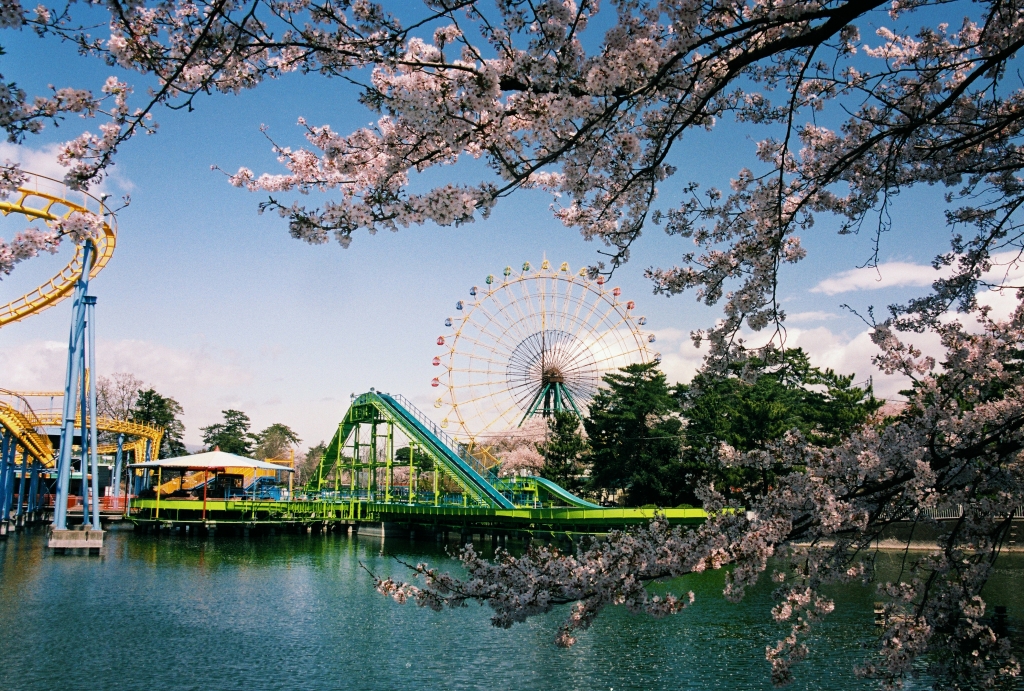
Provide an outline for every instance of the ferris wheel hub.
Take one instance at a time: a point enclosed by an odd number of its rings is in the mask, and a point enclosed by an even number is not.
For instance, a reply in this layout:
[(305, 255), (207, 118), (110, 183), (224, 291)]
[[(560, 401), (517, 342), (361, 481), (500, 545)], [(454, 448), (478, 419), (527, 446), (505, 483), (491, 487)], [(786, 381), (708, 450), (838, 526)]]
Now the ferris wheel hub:
[(591, 348), (575, 335), (561, 329), (546, 329), (531, 334), (520, 341), (509, 358), (506, 368), (506, 381), (517, 407), (529, 416), (538, 413), (546, 417), (550, 412), (549, 406), (538, 408), (537, 401), (554, 395), (549, 389), (553, 385), (557, 385), (558, 393), (557, 400), (566, 399), (583, 402), (591, 397), (600, 383), (600, 371)]

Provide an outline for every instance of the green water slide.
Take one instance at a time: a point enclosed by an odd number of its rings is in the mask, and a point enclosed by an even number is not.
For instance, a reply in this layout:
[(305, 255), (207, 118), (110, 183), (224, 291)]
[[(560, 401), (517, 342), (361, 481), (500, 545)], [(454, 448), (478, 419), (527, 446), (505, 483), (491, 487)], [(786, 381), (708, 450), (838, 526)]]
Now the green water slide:
[(400, 395), (376, 394), (363, 394), (374, 395), (385, 405), (400, 424), (401, 430), (421, 444), (425, 445), (437, 461), (441, 462), (448, 471), (462, 480), (461, 484), (465, 489), (467, 483), (471, 484), (470, 491), (479, 499), (496, 508), (513, 509), (515, 505), (495, 487), (498, 481), (494, 473), (486, 468), (466, 450), (464, 446), (455, 441), (420, 411)]
[(538, 476), (530, 476), (529, 479), (533, 480), (542, 489), (549, 494), (559, 499), (570, 506), (581, 508), (592, 508), (597, 509), (604, 508), (599, 505), (582, 499), (571, 493), (552, 481)]
[(498, 478), (457, 442), (402, 396), (372, 392), (361, 395), (354, 400), (306, 486), (308, 492), (324, 491), (326, 479), (334, 469), (346, 469), (352, 457), (345, 455), (345, 447), (357, 426), (364, 424), (390, 424), (397, 428), (424, 452), (467, 492), (475, 504), (480, 504), (491, 508), (512, 509), (515, 505), (497, 489)]
[[(399, 430), (417, 447), (417, 453), (426, 453), (439, 468), (459, 485), (475, 505), (498, 509), (512, 509), (517, 507), (511, 498), (518, 496), (516, 480), (498, 478), (493, 471), (484, 466), (465, 446), (455, 440), (401, 395), (370, 391), (355, 398), (306, 486), (307, 492), (318, 493), (328, 489), (326, 482), (331, 473), (355, 467), (359, 471), (366, 470), (366, 463), (353, 464), (352, 448), (346, 456), (346, 449), (351, 441), (358, 441), (352, 435), (358, 426), (367, 424), (392, 425)], [(552, 481), (539, 477), (524, 478), (536, 483), (537, 488), (568, 506), (582, 508), (602, 508), (597, 505), (579, 498)]]

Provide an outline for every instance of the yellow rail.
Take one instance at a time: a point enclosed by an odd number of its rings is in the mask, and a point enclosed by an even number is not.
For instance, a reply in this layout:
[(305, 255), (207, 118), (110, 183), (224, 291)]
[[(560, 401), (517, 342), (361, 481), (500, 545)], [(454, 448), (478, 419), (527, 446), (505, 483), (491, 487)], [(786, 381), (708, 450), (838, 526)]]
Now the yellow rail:
[[(59, 181), (30, 173), (25, 185), (17, 189), (16, 198), (0, 201), (0, 214), (7, 216), (13, 213), (24, 215), (30, 219), (51, 222), (66, 218), (75, 212), (92, 213), (103, 219), (102, 233), (95, 243), (96, 252), (89, 270), (89, 276), (94, 277), (107, 263), (113, 254), (116, 242), (116, 223), (102, 201), (84, 192), (74, 192)], [(15, 322), (53, 306), (72, 294), (75, 282), (82, 272), (82, 246), (78, 245), (71, 261), (51, 279), (28, 293), (0, 307), (0, 327)]]
[[(54, 467), (54, 450), (49, 437), (42, 428), (49, 427), (61, 427), (63, 423), (62, 411), (56, 408), (36, 413), (26, 399), (35, 396), (57, 397), (64, 398), (61, 392), (16, 392), (0, 389), (0, 424), (14, 432), (20, 446), (26, 449), (46, 467)], [(164, 432), (162, 428), (100, 416), (96, 420), (98, 431), (125, 434), (133, 439), (123, 445), (124, 452), (134, 452), (135, 459), (144, 460), (147, 440), (151, 442), (152, 459), (157, 459)], [(116, 444), (104, 444), (97, 447), (98, 454), (115, 454)], [(81, 417), (76, 416), (75, 428), (81, 428)], [(86, 425), (90, 424), (87, 417)]]
[(38, 422), (31, 416), (31, 412), (26, 414), (4, 401), (0, 401), (0, 424), (12, 433), (18, 445), (23, 449), (28, 450), (30, 456), (39, 461), (45, 466), (53, 466), (54, 450), (47, 435), (39, 433), (36, 428)]
[(214, 477), (214, 474), (207, 471), (194, 471), (182, 476), (177, 477), (165, 482), (158, 487), (158, 492), (163, 495), (179, 490), (191, 490), (200, 484)]

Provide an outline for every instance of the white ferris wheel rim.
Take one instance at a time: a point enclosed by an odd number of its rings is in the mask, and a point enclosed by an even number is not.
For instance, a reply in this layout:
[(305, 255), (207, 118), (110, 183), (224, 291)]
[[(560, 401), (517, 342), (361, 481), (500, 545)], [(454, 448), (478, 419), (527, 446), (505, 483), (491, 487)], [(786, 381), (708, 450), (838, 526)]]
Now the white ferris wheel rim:
[(450, 330), (437, 340), (446, 351), (432, 362), (442, 369), (431, 383), (441, 391), (434, 408), (446, 408), (442, 425), (460, 441), (478, 443), (509, 434), (529, 415), (525, 407), (536, 394), (545, 373), (555, 372), (563, 387), (584, 407), (601, 384), (603, 375), (626, 365), (660, 360), (660, 355), (651, 353), (647, 345), (655, 336), (640, 330), (647, 319), (633, 316), (634, 302), (622, 299), (619, 287), (605, 287), (603, 277), (591, 281), (583, 269), (573, 273), (566, 262), (555, 268), (545, 259), (536, 270), (527, 261), (519, 273), (507, 266), (501, 276), (488, 276), (484, 286), (473, 286), (468, 300), (457, 301), (456, 315), (444, 320)]

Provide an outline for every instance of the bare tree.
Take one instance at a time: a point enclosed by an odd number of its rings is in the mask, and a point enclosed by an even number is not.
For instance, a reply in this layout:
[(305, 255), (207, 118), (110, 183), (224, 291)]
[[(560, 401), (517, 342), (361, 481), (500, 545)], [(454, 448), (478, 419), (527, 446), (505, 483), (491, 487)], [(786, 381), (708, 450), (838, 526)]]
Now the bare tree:
[(113, 374), (108, 377), (99, 377), (96, 382), (97, 402), (97, 411), (99, 416), (112, 418), (118, 420), (127, 421), (132, 418), (132, 410), (138, 398), (140, 391), (146, 388), (144, 382), (132, 374), (123, 372)]

